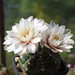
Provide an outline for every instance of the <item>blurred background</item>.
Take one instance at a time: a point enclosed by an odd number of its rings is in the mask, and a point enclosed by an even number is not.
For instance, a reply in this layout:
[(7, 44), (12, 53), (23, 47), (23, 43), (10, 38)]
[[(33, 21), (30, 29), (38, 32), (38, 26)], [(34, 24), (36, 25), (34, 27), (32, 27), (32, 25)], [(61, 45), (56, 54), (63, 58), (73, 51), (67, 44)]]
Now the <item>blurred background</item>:
[[(74, 36), (72, 37), (75, 41), (75, 0), (5, 0), (3, 1), (4, 5), (4, 27), (5, 31), (10, 30), (11, 30), (11, 27), (16, 23), (18, 23), (21, 18), (27, 18), (32, 15), (33, 16), (40, 19), (44, 19), (46, 23), (47, 21), (49, 24), (52, 19), (54, 22), (59, 24), (60, 25), (65, 25), (67, 29), (68, 28), (72, 30), (71, 31)], [(68, 53), (66, 52), (61, 53), (61, 56), (65, 59), (66, 59), (67, 64), (73, 64), (74, 66), (75, 60), (73, 60), (75, 56), (74, 57), (75, 53), (75, 45), (74, 48), (71, 49), (71, 52)], [(6, 67), (9, 68), (12, 64), (11, 60), (14, 54), (13, 52), (10, 53), (6, 52)], [(6, 36), (6, 33), (5, 34)]]

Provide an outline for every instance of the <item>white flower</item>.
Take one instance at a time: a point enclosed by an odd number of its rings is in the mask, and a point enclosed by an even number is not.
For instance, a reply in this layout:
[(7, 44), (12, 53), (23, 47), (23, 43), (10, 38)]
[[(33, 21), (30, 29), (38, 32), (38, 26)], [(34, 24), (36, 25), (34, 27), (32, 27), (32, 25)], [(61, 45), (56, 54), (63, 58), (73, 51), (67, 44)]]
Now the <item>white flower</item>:
[(54, 52), (63, 52), (64, 51), (69, 52), (70, 51), (70, 47), (71, 49), (74, 44), (74, 42), (71, 38), (73, 35), (69, 32), (72, 32), (68, 29), (65, 29), (65, 26), (61, 25), (63, 26), (58, 26), (60, 25), (56, 24), (52, 21), (51, 20), (50, 25), (48, 23), (48, 29), (46, 29), (46, 30), (43, 34), (42, 41), (43, 41), (45, 46), (48, 48), (49, 48)]
[(30, 18), (24, 19), (22, 18), (19, 23), (16, 23), (13, 27), (12, 25), (12, 30), (10, 31), (6, 31), (7, 34), (5, 38), (5, 42), (2, 44), (6, 45), (4, 46), (5, 50), (7, 50), (9, 52), (14, 51), (15, 55), (17, 52), (20, 56), (21, 55), (28, 52), (29, 51), (31, 53), (35, 53), (36, 50), (38, 46), (38, 41), (39, 43), (42, 37), (42, 33), (46, 28), (45, 22), (43, 20), (35, 18), (33, 20), (33, 16), (28, 17)]

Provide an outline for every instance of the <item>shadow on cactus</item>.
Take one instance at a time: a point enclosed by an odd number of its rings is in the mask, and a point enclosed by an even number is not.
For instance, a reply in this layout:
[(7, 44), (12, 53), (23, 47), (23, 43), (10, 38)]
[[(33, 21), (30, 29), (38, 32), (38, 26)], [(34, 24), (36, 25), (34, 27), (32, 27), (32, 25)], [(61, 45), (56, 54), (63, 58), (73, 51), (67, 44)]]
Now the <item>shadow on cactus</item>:
[(25, 75), (53, 75), (59, 72), (61, 64), (61, 57), (59, 53), (64, 51), (69, 52), (70, 52), (70, 50), (73, 46), (74, 45), (74, 41), (70, 38), (74, 35), (71, 34), (71, 30), (69, 29), (65, 29), (65, 26), (60, 26), (57, 24), (55, 24), (52, 20), (49, 25), (48, 23), (44, 22), (44, 20), (35, 18), (33, 18), (33, 16), (28, 17), (30, 18), (24, 19), (22, 18), (19, 23), (16, 23), (13, 27), (12, 25), (12, 30), (10, 31), (6, 31), (7, 35), (6, 34), (5, 40), (3, 44), (5, 45), (4, 48), (9, 52), (13, 51), (14, 53), (19, 55), (20, 56), (19, 63), (20, 66), (19, 66), (22, 70), (22, 71), (24, 74)]

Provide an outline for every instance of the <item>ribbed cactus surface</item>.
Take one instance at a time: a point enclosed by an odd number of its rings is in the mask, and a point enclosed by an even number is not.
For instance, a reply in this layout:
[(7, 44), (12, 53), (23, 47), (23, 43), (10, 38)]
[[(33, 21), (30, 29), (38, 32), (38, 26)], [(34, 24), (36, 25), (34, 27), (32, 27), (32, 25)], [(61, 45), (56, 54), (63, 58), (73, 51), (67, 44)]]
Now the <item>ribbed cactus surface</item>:
[(39, 49), (38, 47), (39, 50), (35, 52), (37, 53), (33, 54), (29, 54), (31, 53), (25, 54), (21, 57), (19, 62), (20, 64), (20, 66), (22, 70), (25, 74), (26, 75), (53, 75), (57, 73), (59, 71), (61, 60), (59, 53), (55, 53), (53, 52), (49, 49), (45, 47)]

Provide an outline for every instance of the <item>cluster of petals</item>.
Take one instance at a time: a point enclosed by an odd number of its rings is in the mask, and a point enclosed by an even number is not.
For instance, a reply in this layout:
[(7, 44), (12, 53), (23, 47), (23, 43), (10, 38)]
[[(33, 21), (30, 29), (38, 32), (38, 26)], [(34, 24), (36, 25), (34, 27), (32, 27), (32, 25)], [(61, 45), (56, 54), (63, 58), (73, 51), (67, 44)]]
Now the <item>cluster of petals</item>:
[(71, 38), (73, 35), (71, 34), (71, 30), (69, 29), (65, 29), (65, 26), (64, 25), (58, 26), (60, 25), (56, 24), (52, 21), (51, 20), (50, 24), (47, 24), (48, 28), (44, 31), (43, 35), (42, 40), (44, 44), (44, 46), (45, 46), (51, 50), (56, 53), (57, 52), (64, 52), (62, 51), (70, 52), (70, 49), (73, 48), (74, 42)]
[(42, 38), (42, 34), (43, 32), (47, 27), (45, 22), (43, 21), (45, 20), (34, 18), (32, 17), (34, 16), (31, 16), (26, 19), (22, 18), (19, 23), (16, 23), (13, 27), (12, 25), (12, 30), (8, 31), (6, 31), (7, 35), (5, 36), (5, 40), (3, 44), (5, 45), (4, 48), (6, 50), (9, 52), (13, 52), (12, 51), (16, 54), (17, 52), (20, 56), (28, 52), (33, 53), (35, 53), (38, 47), (38, 42), (40, 42)]
[(16, 54), (17, 52), (20, 56), (22, 55), (29, 52), (30, 53), (35, 53), (39, 45), (38, 46), (39, 41), (40, 43), (54, 52), (64, 52), (62, 51), (70, 52), (70, 49), (73, 48), (74, 42), (71, 38), (73, 35), (71, 34), (71, 30), (69, 29), (65, 29), (65, 26), (64, 25), (58, 26), (60, 25), (56, 24), (52, 21), (51, 20), (50, 24), (48, 24), (41, 19), (33, 18), (33, 16), (28, 17), (27, 19), (21, 18), (20, 22), (15, 24), (16, 25), (12, 26), (12, 30), (8, 31), (6, 31), (7, 35), (5, 36), (5, 40), (3, 44), (5, 45), (4, 48), (6, 50), (9, 52), (13, 52), (12, 51)]

